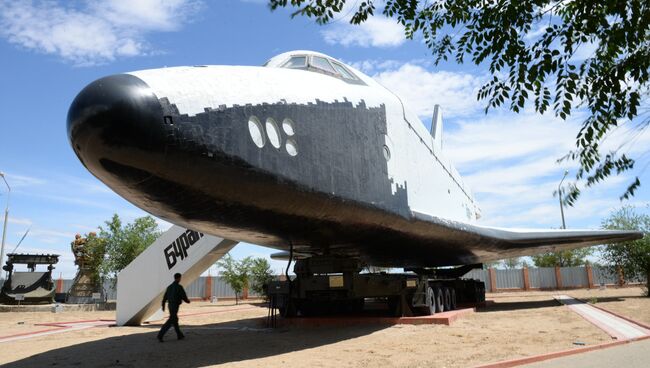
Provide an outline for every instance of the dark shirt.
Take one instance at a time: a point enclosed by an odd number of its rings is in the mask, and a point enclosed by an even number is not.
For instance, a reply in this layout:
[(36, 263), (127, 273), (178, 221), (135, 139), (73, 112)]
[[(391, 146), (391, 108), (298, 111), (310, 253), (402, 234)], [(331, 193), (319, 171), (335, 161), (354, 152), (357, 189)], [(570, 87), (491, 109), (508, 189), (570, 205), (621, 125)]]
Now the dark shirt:
[(178, 282), (174, 281), (174, 282), (170, 284), (167, 288), (163, 298), (162, 304), (164, 309), (165, 302), (169, 302), (169, 305), (174, 305), (178, 306), (184, 301), (189, 304), (190, 302), (186, 295), (184, 288)]

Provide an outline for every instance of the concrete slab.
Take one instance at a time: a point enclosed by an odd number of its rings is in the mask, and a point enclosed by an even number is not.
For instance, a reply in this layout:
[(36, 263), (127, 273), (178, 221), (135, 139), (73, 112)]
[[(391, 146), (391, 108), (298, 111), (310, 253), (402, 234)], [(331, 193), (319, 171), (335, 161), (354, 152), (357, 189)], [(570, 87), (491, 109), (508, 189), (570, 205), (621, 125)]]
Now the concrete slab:
[(35, 324), (38, 326), (47, 326), (51, 328), (30, 332), (5, 336), (0, 336), (0, 343), (8, 342), (55, 334), (66, 332), (86, 329), (96, 327), (105, 327), (116, 324), (114, 320), (89, 320), (87, 321), (61, 322), (51, 323)]
[(616, 347), (596, 350), (585, 354), (575, 355), (534, 363), (529, 365), (525, 365), (526, 368), (559, 368), (563, 367), (582, 368), (606, 368), (615, 367), (638, 368), (647, 368), (650, 357), (650, 338), (643, 341), (637, 341), (630, 343), (617, 345)]
[(108, 311), (116, 309), (116, 304), (114, 301), (110, 301), (106, 303), (80, 304), (67, 304), (59, 303), (32, 305), (0, 305), (0, 313), (9, 312), (52, 312), (52, 308), (58, 306), (62, 308), (62, 311)]
[[(564, 361), (564, 357), (572, 357), (579, 361), (583, 360), (590, 363), (592, 361), (584, 358), (584, 353), (586, 353), (608, 349), (643, 340), (648, 340), (650, 336), (645, 336), (647, 337), (637, 339), (616, 341), (590, 346), (554, 352), (550, 353), (515, 359), (481, 365), (474, 367), (477, 368), (500, 368), (517, 367), (529, 364), (556, 360), (562, 362)], [(557, 367), (574, 367), (570, 364), (565, 365), (561, 364)], [(593, 365), (588, 364), (581, 366), (588, 367), (592, 367)], [(617, 367), (628, 367), (625, 365), (620, 365)], [(615, 365), (607, 366), (608, 367), (612, 367)]]
[(631, 322), (606, 311), (592, 306), (585, 302), (566, 295), (560, 295), (553, 297), (561, 303), (568, 306), (571, 310), (577, 313), (585, 319), (609, 334), (613, 338), (620, 340), (626, 340), (650, 336), (650, 330), (636, 323)]

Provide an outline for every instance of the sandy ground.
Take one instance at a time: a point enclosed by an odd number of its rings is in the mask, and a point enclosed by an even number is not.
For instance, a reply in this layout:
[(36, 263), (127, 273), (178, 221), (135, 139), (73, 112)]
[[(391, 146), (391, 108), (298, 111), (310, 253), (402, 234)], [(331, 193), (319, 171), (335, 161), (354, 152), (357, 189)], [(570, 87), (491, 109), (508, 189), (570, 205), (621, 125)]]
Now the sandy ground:
[[(487, 295), (496, 303), (488, 308), (469, 315), (450, 326), (434, 325), (359, 325), (344, 327), (296, 327), (265, 329), (262, 323), (268, 310), (252, 305), (240, 305), (235, 312), (232, 303), (213, 304), (197, 302), (181, 307), (181, 326), (187, 337), (184, 341), (176, 341), (173, 331), (168, 332), (165, 343), (158, 343), (155, 338), (161, 322), (139, 327), (100, 327), (0, 344), (0, 363), (10, 367), (88, 366), (111, 367), (197, 367), (222, 365), (230, 367), (341, 367), (376, 366), (389, 367), (468, 367), (490, 362), (579, 347), (575, 342), (590, 345), (611, 341), (609, 336), (552, 299), (552, 292), (514, 292)], [(0, 313), (0, 336), (42, 329), (34, 323), (111, 318), (114, 312), (67, 312), (63, 313)], [(640, 289), (580, 290), (563, 292), (577, 297), (598, 299), (598, 304), (634, 318), (647, 318), (650, 301), (639, 297)]]

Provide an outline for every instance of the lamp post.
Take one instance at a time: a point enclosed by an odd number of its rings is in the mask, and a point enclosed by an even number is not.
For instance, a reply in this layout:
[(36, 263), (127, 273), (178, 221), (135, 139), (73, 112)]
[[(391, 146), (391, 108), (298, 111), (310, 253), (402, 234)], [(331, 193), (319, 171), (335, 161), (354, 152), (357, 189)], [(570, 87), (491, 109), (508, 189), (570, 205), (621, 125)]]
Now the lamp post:
[(562, 197), (562, 187), (561, 189), (562, 184), (569, 172), (568, 170), (565, 170), (564, 175), (558, 186), (558, 194), (560, 207), (561, 213), (562, 225), (562, 229), (566, 229), (565, 219), (564, 215)]
[(11, 192), (11, 189), (9, 185), (6, 180), (5, 176), (3, 172), (0, 172), (0, 175), (5, 183), (8, 189), (7, 195), (7, 199), (5, 211), (3, 230), (2, 237), (2, 242), (0, 248), (0, 269), (1, 271), (4, 260), (4, 251), (6, 234), (6, 230), (8, 218), (9, 201), (9, 197)]

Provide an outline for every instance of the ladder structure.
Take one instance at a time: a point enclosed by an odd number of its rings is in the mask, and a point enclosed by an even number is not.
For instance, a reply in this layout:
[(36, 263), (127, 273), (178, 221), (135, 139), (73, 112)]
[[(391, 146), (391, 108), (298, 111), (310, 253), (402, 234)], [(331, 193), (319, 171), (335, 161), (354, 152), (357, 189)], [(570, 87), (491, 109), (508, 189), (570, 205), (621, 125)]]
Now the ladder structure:
[(182, 273), (182, 279), (181, 283), (185, 288), (194, 281), (206, 270), (235, 246), (238, 242), (201, 233), (174, 225), (164, 233), (151, 245), (119, 273), (117, 281), (117, 311), (116, 322), (118, 326), (131, 325), (138, 325), (158, 311), (161, 307), (163, 293), (172, 281), (174, 273)]

